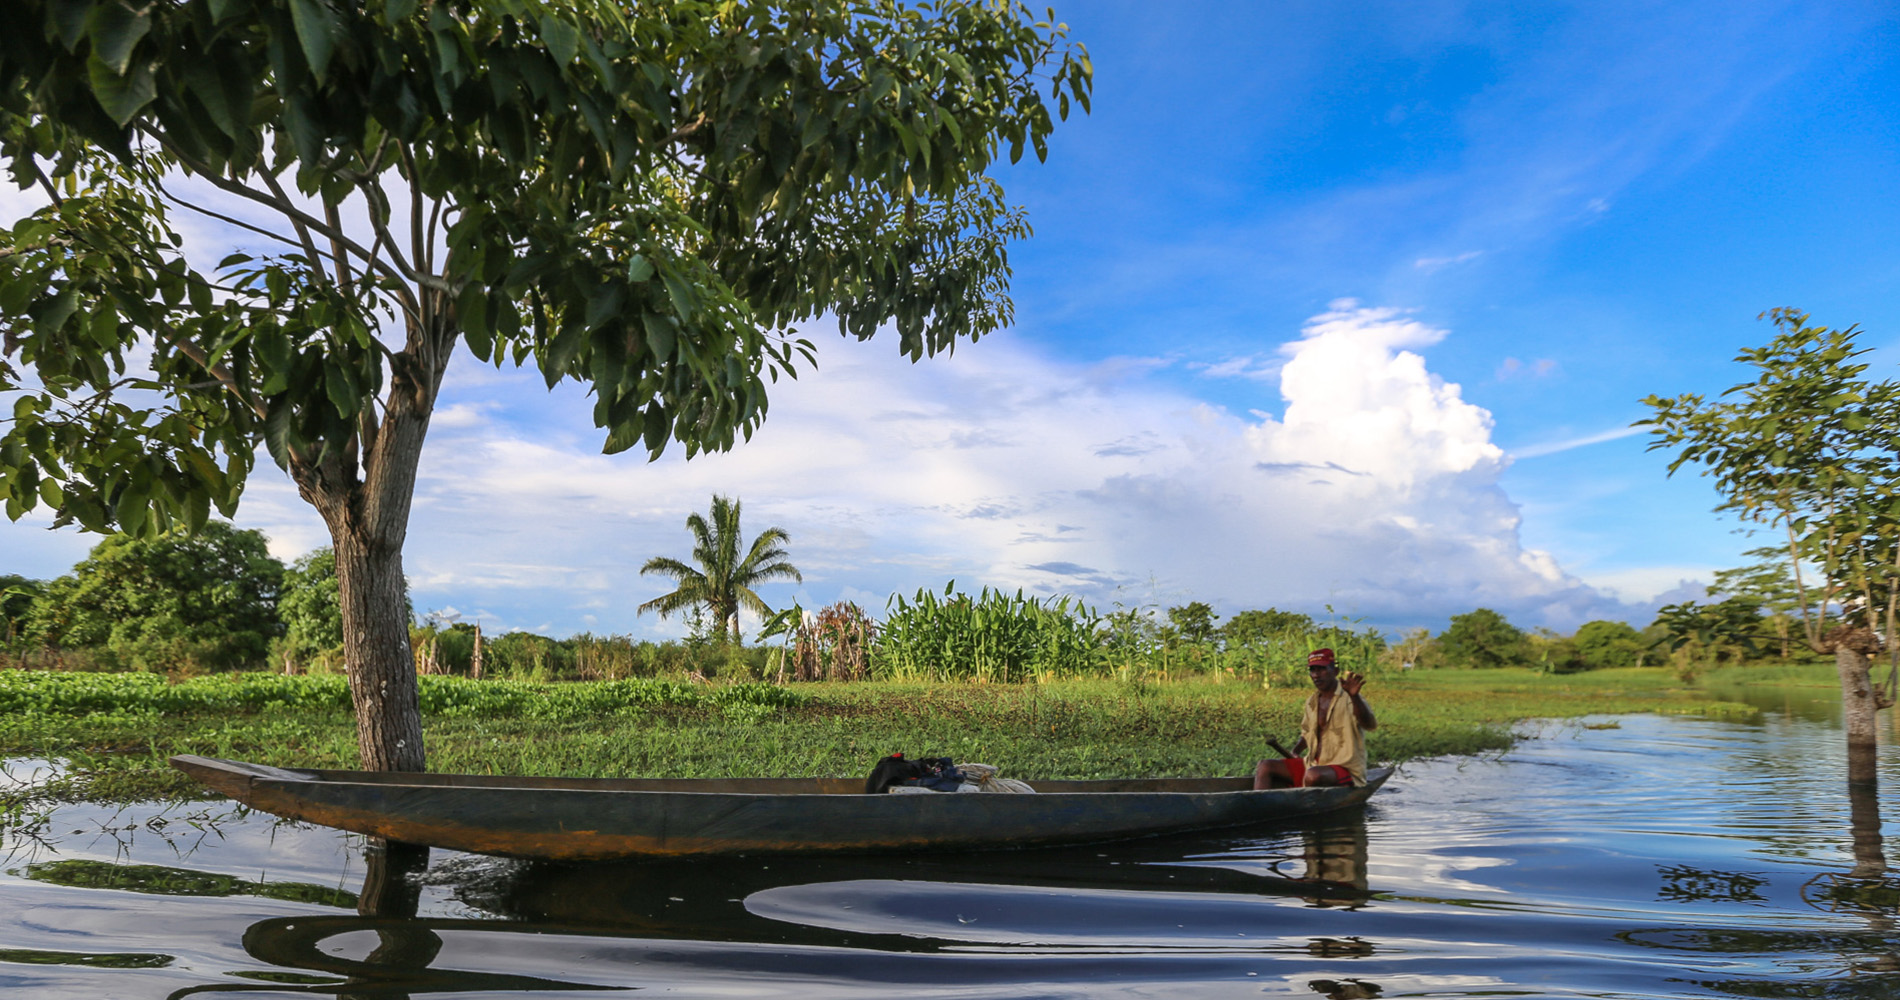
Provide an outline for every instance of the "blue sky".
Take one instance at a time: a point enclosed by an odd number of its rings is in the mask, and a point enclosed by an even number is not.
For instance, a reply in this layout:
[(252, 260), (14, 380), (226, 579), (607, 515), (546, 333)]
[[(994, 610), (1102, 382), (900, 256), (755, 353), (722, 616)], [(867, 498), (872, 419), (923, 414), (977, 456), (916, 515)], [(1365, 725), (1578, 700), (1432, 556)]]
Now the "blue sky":
[[(1523, 624), (1569, 629), (1593, 616), (1646, 620), (1658, 600), (1728, 565), (1751, 543), (1708, 513), (1716, 498), (1696, 477), (1669, 479), (1641, 436), (1612, 437), (1644, 414), (1643, 395), (1718, 391), (1741, 377), (1730, 357), (1768, 334), (1757, 313), (1791, 304), (1829, 325), (1863, 325), (1881, 377), (1890, 377), (1900, 319), (1900, 17), (1886, 4), (1071, 3), (1056, 9), (1096, 65), (1094, 112), (1059, 127), (1048, 158), (999, 171), (1011, 198), (1027, 206), (1037, 235), (1012, 249), (1016, 328), (917, 367), (896, 360), (894, 338), (853, 345), (816, 328), (821, 371), (779, 391), (766, 429), (737, 453), (692, 461), (601, 457), (581, 392), (458, 361), (426, 457), (407, 561), (418, 609), (444, 609), (498, 628), (676, 634), (679, 626), (632, 614), (664, 585), (635, 571), (648, 555), (685, 555), (684, 517), (716, 490), (744, 498), (748, 528), (785, 527), (806, 583), (767, 588), (767, 600), (815, 606), (848, 597), (879, 610), (890, 592), (957, 582), (1078, 593), (1099, 605), (1208, 600), (1224, 613), (1264, 606), (1344, 613), (1395, 631), (1487, 605)], [(240, 513), (287, 557), (324, 542), (319, 525), (267, 464)], [(0, 529), (1, 570), (57, 576), (94, 540), (31, 520)]]

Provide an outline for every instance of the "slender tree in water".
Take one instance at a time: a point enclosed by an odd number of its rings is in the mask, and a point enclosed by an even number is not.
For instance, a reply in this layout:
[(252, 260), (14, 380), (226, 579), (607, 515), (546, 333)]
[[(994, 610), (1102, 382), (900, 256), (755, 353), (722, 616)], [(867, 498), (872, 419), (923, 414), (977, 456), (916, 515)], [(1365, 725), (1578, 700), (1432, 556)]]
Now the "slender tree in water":
[[(0, 33), (0, 155), (17, 184), (38, 190), (48, 205), (0, 232), (0, 401), (11, 420), (0, 435), (0, 499), (12, 519), (45, 504), (61, 524), (135, 533), (233, 512), (260, 449), (285, 471), (332, 535), (362, 766), (417, 771), (425, 761), (403, 593), (403, 551), (424, 438), (455, 352), (590, 385), (606, 452), (729, 449), (764, 419), (768, 385), (814, 359), (794, 325), (829, 315), (857, 339), (889, 326), (913, 361), (1009, 323), (1007, 244), (1028, 227), (986, 172), (1001, 151), (1044, 155), (1054, 119), (1090, 95), (1088, 56), (1020, 3), (963, 0), (921, 5), (885, 0), (498, 0), (322, 2), (318, 0), (8, 0)], [(185, 245), (182, 215), (220, 223), (226, 246)]]
[(1873, 781), (1876, 711), (1888, 701), (1870, 680), (1872, 656), (1892, 649), (1900, 587), (1900, 382), (1867, 380), (1856, 326), (1841, 330), (1809, 325), (1807, 315), (1789, 308), (1765, 313), (1779, 331), (1767, 346), (1743, 350), (1735, 359), (1756, 369), (1756, 379), (1735, 385), (1715, 401), (1693, 394), (1645, 399), (1656, 415), (1638, 424), (1652, 428), (1651, 449), (1675, 450), (1670, 473), (1688, 464), (1702, 465), (1725, 499), (1717, 509), (1766, 526), (1785, 538), (1783, 554), (1794, 580), (1803, 639), (1813, 651), (1834, 656), (1841, 685), (1852, 782)]
[(780, 527), (768, 527), (746, 546), (740, 526), (741, 502), (715, 494), (707, 517), (694, 512), (685, 523), (695, 542), (691, 557), (697, 567), (669, 557), (654, 557), (642, 566), (641, 575), (656, 574), (675, 580), (676, 590), (639, 605), (638, 613), (657, 612), (663, 617), (688, 608), (703, 608), (710, 613), (716, 628), (737, 644), (741, 638), (739, 613), (742, 608), (768, 618), (773, 612), (751, 588), (765, 582), (777, 580), (803, 581), (800, 572), (786, 558), (785, 546), (790, 536)]

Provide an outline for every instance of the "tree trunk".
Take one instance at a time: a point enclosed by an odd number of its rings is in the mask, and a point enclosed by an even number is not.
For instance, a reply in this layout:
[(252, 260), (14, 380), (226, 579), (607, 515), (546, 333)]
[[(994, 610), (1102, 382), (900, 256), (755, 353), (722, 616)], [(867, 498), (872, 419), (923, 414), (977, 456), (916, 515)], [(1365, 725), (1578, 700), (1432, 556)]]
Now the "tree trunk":
[(477, 621), (474, 631), (473, 647), (470, 674), (472, 679), (482, 679), (484, 654), (484, 642), (480, 624)]
[(338, 577), (346, 664), (356, 717), (361, 768), (374, 771), (423, 771), (425, 760), (414, 656), (410, 640), (402, 554), (420, 457), (433, 401), (433, 389), (416, 384), (407, 366), (397, 366), (380, 423), (366, 416), (355, 448), (329, 453), (315, 461), (293, 457), (290, 470), (301, 495), (321, 514), (332, 536)]
[(416, 673), (405, 611), (405, 586), (400, 549), (366, 542), (346, 532), (335, 539), (336, 560), (342, 605), (344, 652), (357, 719), (358, 743), (362, 769), (377, 771), (423, 771), (425, 764)]
[(1847, 736), (1849, 756), (1849, 782), (1870, 782), (1875, 781), (1876, 703), (1870, 679), (1870, 664), (1867, 654), (1856, 648), (1849, 641), (1836, 644), (1835, 654), (1843, 699), (1843, 725)]

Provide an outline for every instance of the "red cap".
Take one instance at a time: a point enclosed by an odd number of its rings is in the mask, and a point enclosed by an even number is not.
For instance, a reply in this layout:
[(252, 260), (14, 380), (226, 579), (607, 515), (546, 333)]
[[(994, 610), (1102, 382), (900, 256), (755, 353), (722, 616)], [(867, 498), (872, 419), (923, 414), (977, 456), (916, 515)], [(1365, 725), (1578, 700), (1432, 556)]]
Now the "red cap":
[(1308, 662), (1308, 667), (1330, 667), (1335, 665), (1335, 658), (1334, 651), (1328, 647), (1312, 651), (1309, 655)]

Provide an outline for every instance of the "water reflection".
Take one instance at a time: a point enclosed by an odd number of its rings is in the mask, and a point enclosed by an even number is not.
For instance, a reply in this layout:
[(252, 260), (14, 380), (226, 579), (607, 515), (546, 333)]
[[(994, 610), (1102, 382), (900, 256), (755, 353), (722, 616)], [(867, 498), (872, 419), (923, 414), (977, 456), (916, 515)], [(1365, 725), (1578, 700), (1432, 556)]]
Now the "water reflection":
[[(278, 992), (329, 994), (344, 1000), (405, 1000), (418, 993), (573, 991), (621, 990), (627, 988), (531, 976), (432, 968), (443, 951), (444, 940), (428, 920), (417, 919), (422, 875), (428, 870), (429, 848), (373, 840), (364, 851), (365, 873), (362, 892), (354, 898), (358, 916), (321, 916), (267, 919), (250, 925), (243, 934), (242, 947), (252, 958), (291, 972), (249, 972), (235, 974), (243, 978), (288, 987)], [(187, 987), (170, 993), (168, 1000), (209, 993), (258, 991), (257, 985), (218, 983)], [(349, 958), (335, 942), (357, 935), (373, 938), (374, 946), (360, 959)]]
[[(1612, 730), (1554, 727), (1501, 760), (1428, 762), (1408, 768), (1366, 811), (1305, 825), (1092, 847), (1001, 854), (687, 860), (595, 865), (530, 864), (448, 853), (408, 854), (307, 827), (241, 823), (195, 852), (144, 839), (117, 858), (117, 844), (12, 866), (0, 879), (0, 993), (28, 996), (401, 996), (639, 990), (774, 997), (1218, 997), (1265, 994), (1336, 998), (1426, 995), (1861, 997), (1900, 996), (1900, 883), (1886, 859), (1877, 790), (1802, 779), (1841, 769), (1839, 732), (1796, 718), (1743, 724), (1637, 717)], [(1886, 758), (1889, 782), (1900, 780), (1900, 757)]]

